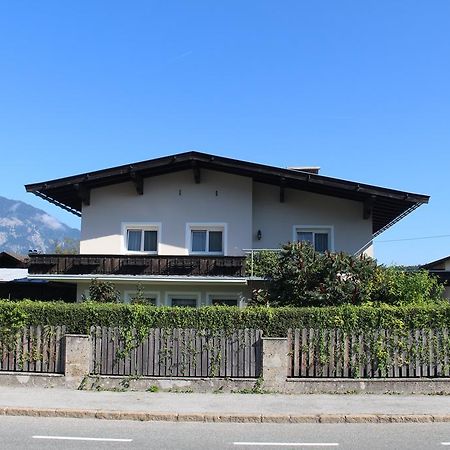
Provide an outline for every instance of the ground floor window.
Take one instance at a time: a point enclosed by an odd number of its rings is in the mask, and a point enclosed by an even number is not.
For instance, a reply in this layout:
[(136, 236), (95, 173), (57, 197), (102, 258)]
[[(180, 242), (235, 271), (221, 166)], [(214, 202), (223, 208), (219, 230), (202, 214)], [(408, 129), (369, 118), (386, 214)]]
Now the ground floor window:
[(168, 295), (168, 306), (187, 307), (196, 308), (199, 304), (199, 295), (194, 293), (192, 294), (178, 294), (174, 293)]
[(141, 292), (135, 291), (126, 291), (124, 296), (125, 302), (130, 303), (139, 303), (157, 306), (159, 303), (159, 294), (155, 292), (149, 292), (145, 291)]
[(239, 299), (238, 295), (234, 294), (208, 294), (209, 303), (213, 306), (239, 306)]

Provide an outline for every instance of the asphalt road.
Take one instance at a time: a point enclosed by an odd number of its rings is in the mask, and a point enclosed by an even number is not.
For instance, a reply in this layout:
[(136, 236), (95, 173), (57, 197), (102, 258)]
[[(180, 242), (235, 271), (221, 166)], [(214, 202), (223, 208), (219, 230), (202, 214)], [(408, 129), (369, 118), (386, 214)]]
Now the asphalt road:
[(229, 424), (111, 421), (88, 419), (10, 417), (0, 417), (1, 450), (16, 449), (131, 449), (190, 449), (201, 450), (230, 449), (240, 450), (247, 449), (287, 449), (310, 448), (365, 449), (417, 449), (450, 448), (450, 423), (408, 424)]

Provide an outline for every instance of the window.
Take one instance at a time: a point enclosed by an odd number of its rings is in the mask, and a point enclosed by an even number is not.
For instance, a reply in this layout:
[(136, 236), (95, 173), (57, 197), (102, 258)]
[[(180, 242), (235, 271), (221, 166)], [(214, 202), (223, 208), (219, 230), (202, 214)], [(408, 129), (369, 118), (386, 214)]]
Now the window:
[(225, 225), (216, 226), (218, 225), (205, 225), (187, 224), (188, 242), (189, 253), (203, 253), (223, 255), (225, 245), (224, 241), (225, 235)]
[(184, 307), (190, 307), (195, 308), (197, 305), (197, 300), (194, 298), (175, 298), (175, 297), (171, 299), (171, 306)]
[(123, 224), (124, 248), (125, 252), (136, 253), (157, 254), (158, 250), (159, 236), (159, 225), (149, 224)]
[(239, 306), (239, 300), (240, 294), (230, 293), (211, 293), (207, 295), (210, 304), (214, 306)]
[(158, 303), (159, 294), (156, 292), (149, 292), (145, 291), (141, 294), (140, 299), (137, 291), (126, 291), (125, 294), (125, 301), (129, 303), (133, 303), (136, 301), (142, 302), (142, 304), (152, 305), (156, 306), (159, 302)]
[(211, 300), (212, 305), (215, 306), (238, 306), (238, 300), (235, 298), (214, 298), (214, 296)]
[(167, 304), (171, 306), (178, 307), (196, 308), (199, 304), (200, 295), (197, 293), (174, 293), (172, 294), (167, 294), (167, 298), (168, 300)]
[(332, 236), (332, 228), (330, 227), (323, 228), (315, 227), (294, 227), (294, 240), (301, 242), (307, 242), (311, 244), (316, 251), (320, 252), (331, 251), (332, 249), (332, 244), (331, 240)]

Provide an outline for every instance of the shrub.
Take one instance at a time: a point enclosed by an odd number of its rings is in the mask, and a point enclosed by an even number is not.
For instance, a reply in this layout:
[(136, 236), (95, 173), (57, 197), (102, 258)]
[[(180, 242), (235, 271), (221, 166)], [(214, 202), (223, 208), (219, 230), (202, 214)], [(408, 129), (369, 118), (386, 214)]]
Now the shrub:
[(254, 291), (252, 305), (289, 306), (326, 306), (348, 304), (359, 305), (369, 302), (395, 304), (436, 302), (441, 300), (443, 287), (436, 278), (424, 271), (408, 271), (398, 268), (388, 268), (377, 265), (375, 260), (364, 255), (354, 256), (343, 253), (317, 253), (307, 242), (285, 244), (280, 252), (265, 251), (253, 256), (251, 260), (247, 261), (247, 265), (254, 275), (266, 278), (269, 282), (266, 290)]
[(319, 306), (348, 304), (361, 304), (368, 296), (377, 265), (373, 259), (363, 256), (356, 257), (342, 253), (317, 253), (309, 244), (301, 242), (284, 245), (280, 253), (272, 253), (271, 257), (264, 255), (256, 261), (255, 272), (267, 278), (270, 282), (268, 288), (268, 298), (271, 306)]
[(93, 279), (90, 284), (89, 289), (89, 298), (88, 300), (101, 303), (116, 303), (120, 301), (120, 293), (113, 284), (107, 281), (103, 281), (95, 279)]
[(411, 271), (405, 270), (400, 267), (389, 267), (379, 266), (376, 270), (371, 289), (370, 300), (374, 302), (382, 302), (390, 304), (399, 305), (411, 303), (416, 303), (439, 302), (442, 298), (444, 287), (440, 282), (436, 276), (430, 274), (424, 270), (419, 270)]
[(15, 330), (19, 327), (30, 325), (66, 325), (69, 333), (89, 333), (90, 326), (107, 326), (144, 331), (150, 328), (189, 328), (231, 331), (246, 328), (262, 329), (265, 336), (286, 336), (288, 328), (313, 328), (317, 329), (338, 328), (347, 332), (371, 331), (379, 328), (390, 329), (431, 329), (450, 327), (450, 307), (448, 303), (420, 305), (392, 306), (387, 305), (367, 306), (354, 306), (293, 308), (287, 307), (271, 308), (205, 307), (196, 309), (163, 307), (123, 304), (110, 304), (89, 302), (75, 304), (28, 301), (15, 302), (4, 300), (0, 302), (0, 329), (8, 329)]

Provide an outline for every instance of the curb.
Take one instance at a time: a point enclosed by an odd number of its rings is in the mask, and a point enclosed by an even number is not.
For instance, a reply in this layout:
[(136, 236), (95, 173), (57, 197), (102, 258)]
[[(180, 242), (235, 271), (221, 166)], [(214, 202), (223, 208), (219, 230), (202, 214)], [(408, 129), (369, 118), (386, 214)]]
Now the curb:
[(307, 414), (302, 415), (288, 414), (268, 414), (212, 413), (181, 413), (159, 412), (127, 411), (101, 410), (88, 410), (59, 408), (55, 409), (47, 408), (0, 407), (0, 415), (9, 416), (50, 417), (79, 418), (87, 418), (109, 420), (159, 421), (182, 422), (244, 423), (425, 423), (450, 422), (450, 415), (418, 414)]

